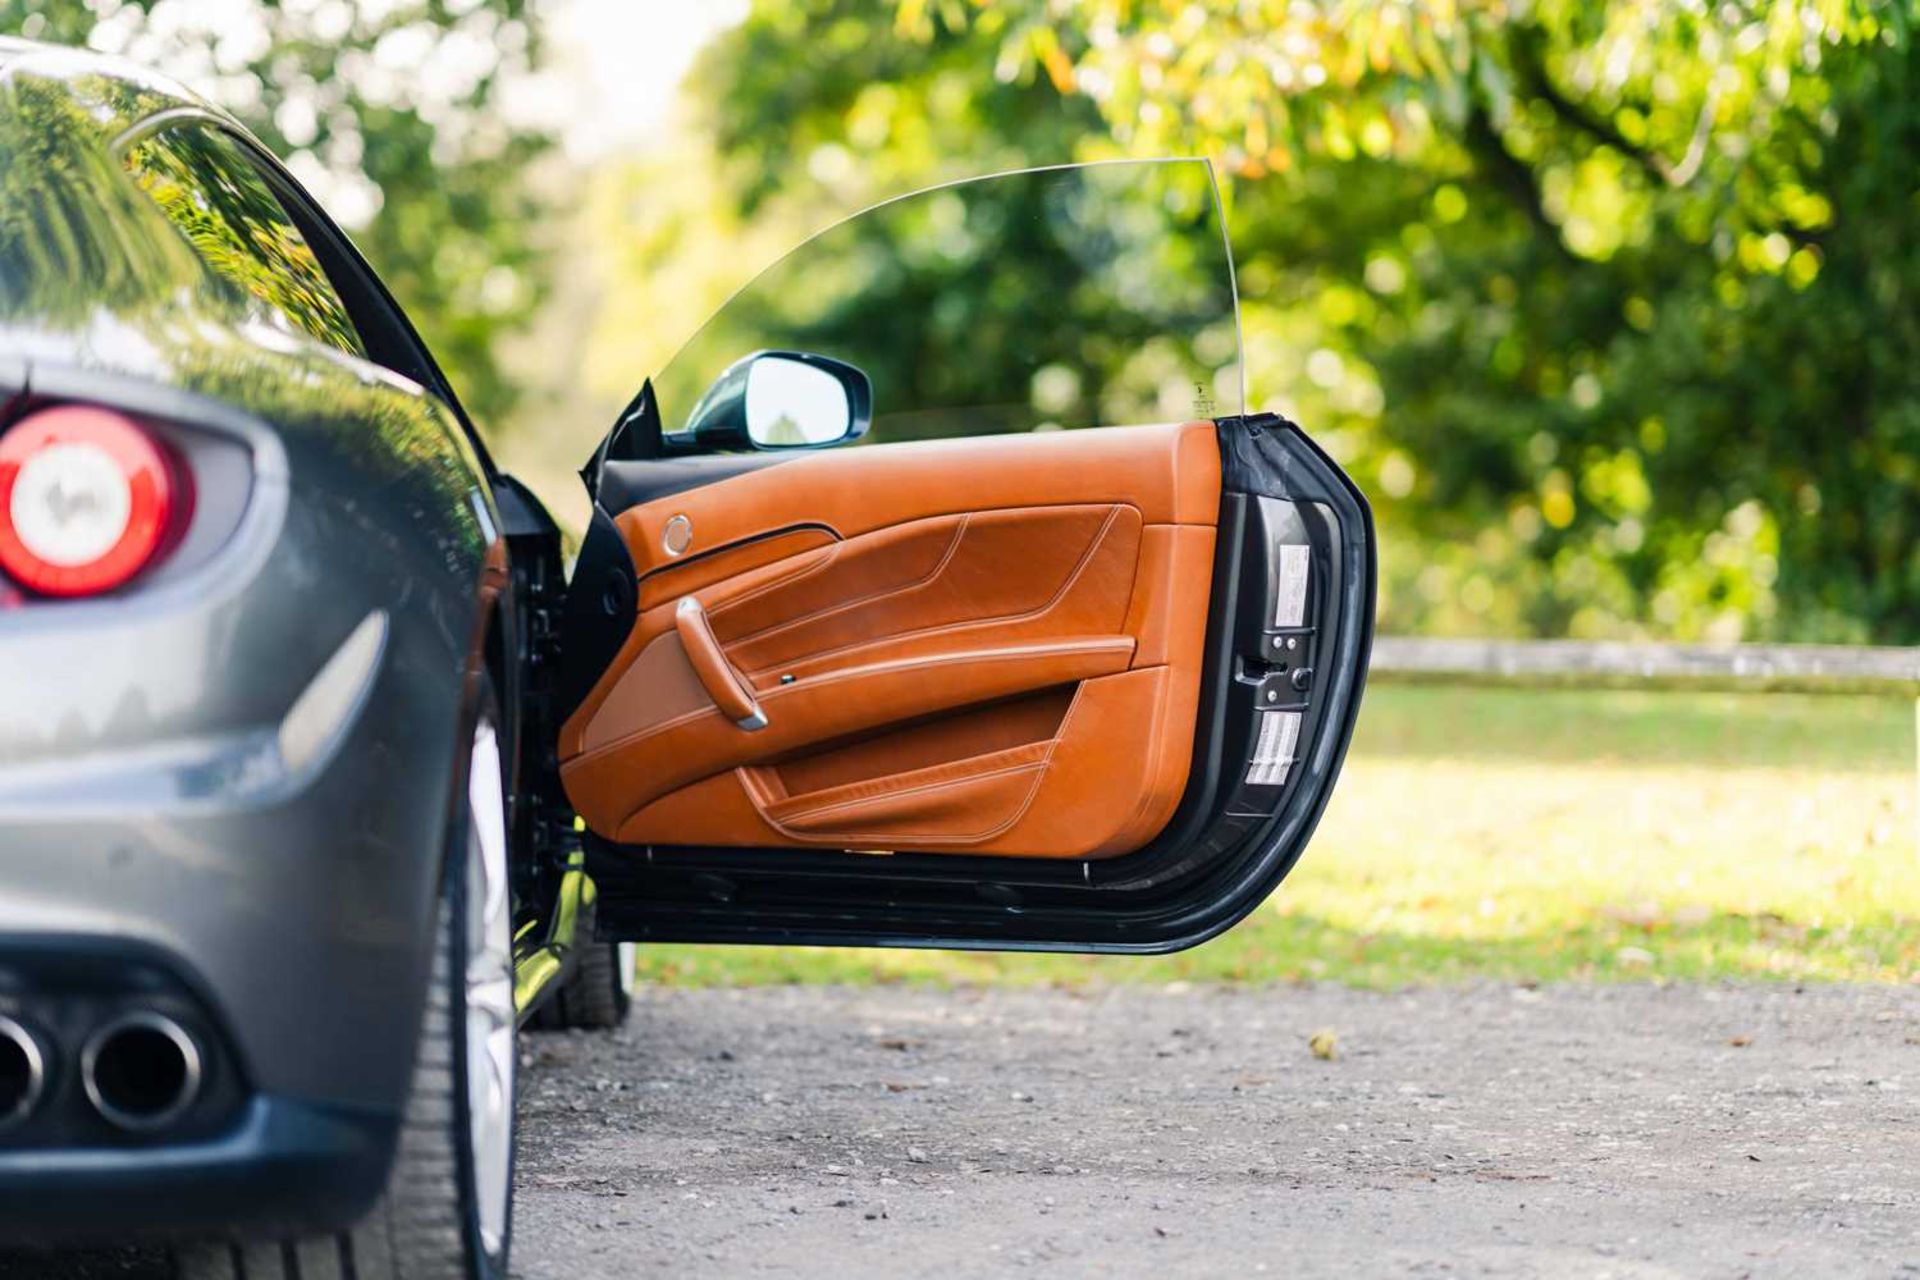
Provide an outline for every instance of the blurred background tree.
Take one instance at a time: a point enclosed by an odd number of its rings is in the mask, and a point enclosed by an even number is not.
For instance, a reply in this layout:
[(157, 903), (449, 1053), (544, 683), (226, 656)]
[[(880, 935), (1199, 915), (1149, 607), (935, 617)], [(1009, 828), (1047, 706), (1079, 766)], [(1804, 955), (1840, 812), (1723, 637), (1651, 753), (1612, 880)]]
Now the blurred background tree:
[[(0, 0), (0, 30), (101, 48), (164, 66), (239, 113), (345, 223), (425, 331), (473, 410), (552, 502), (579, 504), (570, 472), (620, 405), (729, 294), (803, 238), (860, 206), (938, 181), (1029, 165), (1123, 157), (1209, 155), (1220, 172), (1238, 264), (1251, 404), (1299, 419), (1353, 471), (1377, 502), (1384, 547), (1383, 629), (1422, 633), (1913, 642), (1920, 631), (1920, 105), (1913, 28), (1920, 0), (1786, 0), (1774, 4), (1531, 0), (721, 0), (691, 9), (596, 0)], [(671, 81), (652, 56), (673, 42), (700, 43), (673, 127), (641, 146), (588, 97), (592, 80)], [(570, 21), (600, 70), (554, 77), (550, 33)], [(884, 337), (889, 285), (842, 307)]]
[[(1920, 243), (1920, 118), (1912, 4), (1540, 4), (1223, 0), (1173, 5), (1121, 0), (900, 0), (888, 13), (856, 0), (765, 0), (709, 46), (689, 78), (700, 141), (681, 156), (617, 174), (595, 238), (618, 247), (616, 278), (634, 283), (602, 314), (592, 365), (627, 370), (653, 330), (639, 286), (660, 273), (737, 284), (763, 245), (739, 253), (741, 227), (783, 227), (788, 242), (851, 207), (937, 180), (1013, 166), (1123, 156), (1210, 154), (1225, 178), (1243, 300), (1251, 403), (1299, 418), (1356, 472), (1380, 505), (1387, 573), (1383, 629), (1451, 633), (1823, 640), (1910, 640), (1920, 633)], [(724, 287), (676, 289), (710, 309)]]
[(504, 99), (535, 70), (541, 49), (541, 24), (531, 0), (396, 0), (375, 4), (333, 0), (0, 0), (0, 32), (116, 53), (167, 71), (232, 111), (277, 154), (343, 224), (410, 313), (477, 420), (499, 421), (513, 408), (515, 381), (501, 366), (502, 338), (528, 323), (545, 294), (544, 207), (533, 178), (553, 143), (551, 126), (538, 119), (517, 122)]

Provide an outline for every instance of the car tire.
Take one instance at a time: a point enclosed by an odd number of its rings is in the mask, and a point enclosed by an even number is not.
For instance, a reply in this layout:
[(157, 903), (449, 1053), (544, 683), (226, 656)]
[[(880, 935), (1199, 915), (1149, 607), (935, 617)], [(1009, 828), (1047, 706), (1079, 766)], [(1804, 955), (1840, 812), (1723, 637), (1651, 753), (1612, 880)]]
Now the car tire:
[(575, 966), (561, 986), (528, 1020), (529, 1030), (608, 1030), (623, 1024), (631, 1004), (636, 960), (632, 943), (590, 943), (582, 949)]
[[(504, 1280), (510, 1239), (516, 1056), (509, 903), (500, 911), (502, 895), (509, 896), (497, 715), (489, 696), (476, 722), (468, 772), (466, 817), (448, 861), (437, 918), (433, 963), (410, 1088), (387, 1189), (372, 1211), (348, 1233), (294, 1241), (204, 1244), (179, 1251), (175, 1257), (178, 1280)], [(499, 1034), (503, 999), (505, 1034)]]

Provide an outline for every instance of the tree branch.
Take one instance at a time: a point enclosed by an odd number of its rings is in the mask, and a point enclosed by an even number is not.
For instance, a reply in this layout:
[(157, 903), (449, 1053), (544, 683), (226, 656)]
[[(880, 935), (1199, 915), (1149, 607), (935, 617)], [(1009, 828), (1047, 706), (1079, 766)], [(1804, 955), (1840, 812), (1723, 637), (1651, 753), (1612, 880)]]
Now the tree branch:
[(1546, 104), (1558, 120), (1631, 159), (1662, 184), (1676, 188), (1685, 186), (1697, 175), (1705, 159), (1719, 94), (1717, 82), (1710, 82), (1685, 154), (1677, 164), (1657, 151), (1627, 139), (1607, 117), (1572, 99), (1556, 85), (1547, 71), (1539, 48), (1541, 36), (1536, 32), (1510, 34), (1507, 43), (1510, 63), (1516, 79), (1527, 93)]
[(1469, 108), (1462, 140), (1492, 185), (1507, 195), (1526, 215), (1544, 241), (1563, 257), (1572, 258), (1562, 239), (1560, 229), (1546, 213), (1542, 196), (1532, 170), (1508, 150), (1493, 121), (1487, 104), (1475, 95)]

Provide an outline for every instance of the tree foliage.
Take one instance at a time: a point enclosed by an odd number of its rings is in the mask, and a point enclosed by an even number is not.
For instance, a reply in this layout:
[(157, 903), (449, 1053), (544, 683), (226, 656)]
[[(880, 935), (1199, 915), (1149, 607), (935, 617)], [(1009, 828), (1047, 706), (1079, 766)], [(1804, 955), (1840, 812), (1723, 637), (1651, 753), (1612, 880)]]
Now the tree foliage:
[(901, 0), (887, 13), (855, 0), (765, 1), (709, 51), (692, 81), (716, 147), (729, 217), (855, 203), (968, 171), (1122, 155), (1208, 154), (1227, 180), (1253, 403), (1297, 416), (1355, 470), (1381, 508), (1388, 576), (1385, 627), (1459, 632), (1856, 640), (1920, 635), (1920, 263), (1916, 5), (1804, 0), (1769, 5), (1380, 0)]
[(496, 350), (502, 336), (524, 325), (541, 301), (545, 276), (538, 236), (541, 209), (527, 172), (550, 145), (550, 133), (536, 123), (516, 123), (503, 107), (504, 85), (534, 68), (540, 49), (540, 20), (533, 0), (258, 0), (237, 7), (189, 0), (0, 0), (0, 31), (123, 54), (183, 79), (234, 113), (284, 160), (342, 222), (417, 324), (469, 409), (482, 424), (505, 416), (515, 397)]
[(344, 351), (365, 354), (351, 320), (315, 255), (266, 185), (224, 135), (196, 129), (165, 129), (138, 140), (126, 153), (126, 169), (190, 243), (216, 279), (237, 287), (260, 304), (261, 315), (283, 319), (289, 327)]

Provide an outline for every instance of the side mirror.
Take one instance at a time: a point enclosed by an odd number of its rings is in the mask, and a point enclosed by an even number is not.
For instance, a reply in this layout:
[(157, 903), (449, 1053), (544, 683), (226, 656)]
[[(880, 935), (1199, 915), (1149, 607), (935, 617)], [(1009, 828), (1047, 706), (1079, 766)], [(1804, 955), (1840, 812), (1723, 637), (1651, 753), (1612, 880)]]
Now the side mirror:
[(734, 362), (710, 387), (693, 408), (683, 429), (664, 437), (669, 447), (677, 451), (707, 452), (745, 449), (766, 450), (819, 447), (845, 442), (865, 434), (872, 420), (872, 389), (867, 374), (851, 364), (813, 353), (789, 351), (760, 351)]

